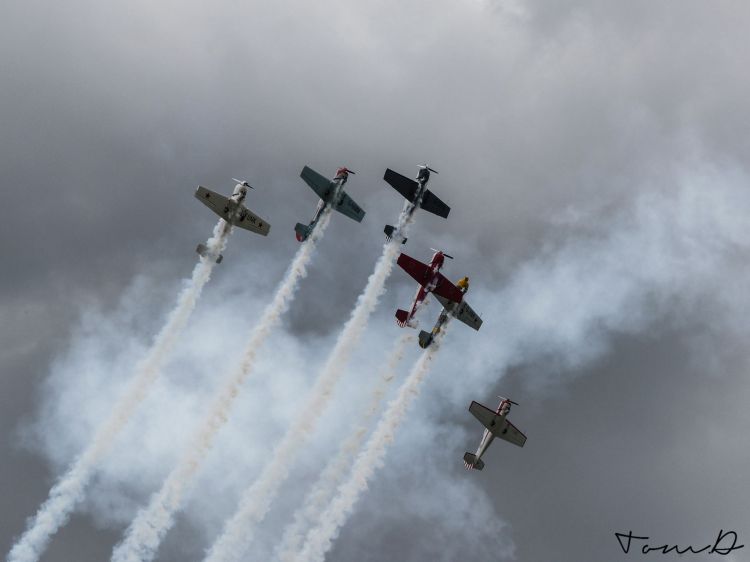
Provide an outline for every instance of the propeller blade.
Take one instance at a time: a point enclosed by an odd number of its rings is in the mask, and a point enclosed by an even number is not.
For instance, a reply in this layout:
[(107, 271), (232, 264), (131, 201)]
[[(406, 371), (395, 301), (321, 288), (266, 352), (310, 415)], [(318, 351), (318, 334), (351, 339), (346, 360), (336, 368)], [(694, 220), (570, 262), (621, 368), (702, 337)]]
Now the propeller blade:
[(246, 181), (248, 180), (241, 180), (234, 178), (231, 179), (239, 184), (251, 189), (255, 189)]
[(440, 250), (433, 248), (429, 248), (434, 252), (441, 252), (445, 258), (455, 259), (441, 250)]

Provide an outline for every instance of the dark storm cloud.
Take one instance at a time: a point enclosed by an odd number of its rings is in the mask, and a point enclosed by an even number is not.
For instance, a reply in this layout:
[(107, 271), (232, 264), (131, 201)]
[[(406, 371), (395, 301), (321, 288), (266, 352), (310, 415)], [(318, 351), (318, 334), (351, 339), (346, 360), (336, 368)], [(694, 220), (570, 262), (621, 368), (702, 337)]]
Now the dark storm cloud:
[[(76, 387), (53, 415), (85, 427), (51, 434), (39, 457), (20, 446), (19, 428), (46, 417), (35, 405), (56, 403), (40, 382), (63, 361), (68, 341), (81, 348), (76, 317), (95, 303), (122, 322), (116, 303), (137, 274), (147, 279), (125, 333), (142, 347), (156, 330), (178, 280), (193, 267), (193, 247), (207, 236), (214, 221), (190, 196), (197, 183), (228, 192), (232, 177), (245, 177), (256, 187), (247, 204), (273, 224), (269, 239), (235, 233), (213, 288), (223, 297), (205, 295), (217, 310), (256, 312), (296, 249), (291, 226), (311, 216), (316, 198), (297, 176), (306, 162), (327, 175), (342, 163), (356, 169), (347, 190), (369, 213), (361, 226), (336, 216), (288, 320), (291, 341), (278, 345), (292, 355), (320, 361), (379, 253), (382, 225), (393, 220), (402, 202), (380, 178), (386, 165), (411, 176), (416, 163), (428, 162), (440, 171), (431, 187), (454, 208), (448, 222), (421, 213), (406, 251), (424, 260), (438, 244), (457, 256), (448, 273), (472, 275), (472, 306), (489, 312), (484, 302), (531, 258), (553, 252), (582, 233), (606, 234), (606, 220), (644, 193), (671, 193), (704, 162), (720, 171), (732, 162), (740, 180), (717, 173), (701, 189), (710, 195), (713, 182), (729, 182), (740, 191), (748, 146), (747, 6), (738, 2), (669, 2), (529, 2), (505, 3), (382, 2), (362, 7), (346, 3), (200, 4), (7, 2), (0, 27), (0, 114), (4, 204), (0, 208), (2, 314), (3, 484), (0, 542), (6, 548), (46, 493), (48, 484), (84, 443), (89, 416), (77, 417), (76, 409), (106, 409), (116, 390), (100, 379), (103, 400)], [(507, 382), (524, 398), (515, 418), (532, 437), (520, 453), (493, 444), (487, 470), (456, 486), (504, 522), (520, 560), (593, 560), (614, 558), (611, 530), (640, 522), (665, 540), (691, 540), (746, 520), (740, 478), (749, 463), (739, 447), (745, 422), (741, 321), (728, 301), (701, 309), (695, 300), (674, 298), (659, 323), (640, 324), (646, 336), (608, 337), (600, 358), (580, 372), (575, 363), (538, 363), (575, 384), (548, 390), (545, 373), (523, 368)], [(46, 560), (101, 559), (116, 538), (128, 515), (159, 483), (177, 450), (160, 453), (154, 436), (152, 464), (138, 463), (144, 487), (134, 490), (126, 469), (100, 481), (86, 507), (97, 523), (81, 518), (55, 540)], [(422, 560), (445, 517), (420, 522), (404, 533), (404, 520), (383, 505), (418, 478), (421, 468), (393, 461), (378, 479), (332, 555), (347, 560), (367, 546), (371, 559), (385, 541)], [(449, 387), (434, 397), (449, 429), (441, 442), (418, 450), (439, 467), (436, 480), (466, 478), (450, 465), (480, 433), (453, 396), (468, 397)], [(283, 416), (254, 434), (252, 415), (227, 430), (221, 457), (205, 473), (230, 472), (229, 482), (241, 486), (273, 433), (284, 428)], [(175, 535), (185, 538), (200, 528), (204, 542), (169, 539), (162, 559), (175, 559), (188, 548), (195, 559), (234, 505), (227, 491), (216, 506), (197, 493), (191, 514)], [(194, 325), (189, 341), (209, 341), (215, 350), (240, 342), (248, 320), (225, 320), (204, 310), (198, 319), (218, 332), (210, 337)], [(379, 339), (392, 336), (388, 313), (414, 290), (398, 270), (383, 304)], [(724, 279), (712, 279), (719, 295), (740, 295), (744, 250), (738, 250)], [(491, 378), (468, 372), (484, 403), (508, 387), (489, 388)], [(187, 392), (174, 407), (186, 426), (199, 407)], [(481, 332), (465, 336), (466, 350), (484, 350), (493, 316)], [(309, 370), (295, 358), (283, 380), (303, 387), (311, 381), (289, 373)], [(718, 474), (726, 484), (706, 492), (704, 473)], [(268, 548), (272, 547), (283, 513), (268, 524)], [(434, 436), (419, 423), (403, 441), (418, 446), (412, 435)], [(440, 509), (434, 502), (413, 508), (417, 518)], [(279, 387), (273, 396), (288, 409), (291, 398)], [(254, 449), (240, 459), (233, 438)], [(108, 376), (126, 381), (127, 363)], [(472, 368), (492, 369), (492, 363), (471, 359)], [(207, 352), (203, 365), (208, 373), (216, 357)], [(576, 302), (553, 310), (572, 315)], [(426, 484), (424, 498), (439, 495)], [(322, 439), (314, 457), (331, 444)], [(634, 296), (617, 301), (626, 310)], [(167, 397), (157, 391), (151, 407)], [(121, 349), (123, 364), (135, 358)], [(713, 235), (696, 229), (699, 240)]]

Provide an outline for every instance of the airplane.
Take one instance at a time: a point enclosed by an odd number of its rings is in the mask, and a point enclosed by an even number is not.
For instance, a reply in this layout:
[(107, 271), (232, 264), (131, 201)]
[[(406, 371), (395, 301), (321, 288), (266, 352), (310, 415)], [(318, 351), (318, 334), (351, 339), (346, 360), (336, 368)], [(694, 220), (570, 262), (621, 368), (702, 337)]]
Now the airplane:
[(397, 324), (402, 327), (416, 327), (411, 322), (419, 307), (426, 297), (428, 293), (432, 293), (445, 299), (450, 302), (459, 303), (463, 300), (463, 292), (439, 272), (443, 265), (445, 258), (454, 259), (449, 255), (433, 249), (434, 254), (429, 265), (423, 263), (403, 253), (400, 254), (397, 260), (397, 264), (416, 280), (420, 286), (414, 298), (413, 305), (410, 312), (400, 309), (396, 311)]
[(356, 174), (345, 167), (339, 168), (333, 180), (329, 180), (305, 165), (301, 173), (301, 177), (321, 199), (311, 222), (306, 226), (300, 223), (295, 224), (296, 239), (301, 242), (309, 237), (319, 220), (325, 208), (331, 207), (356, 221), (361, 222), (366, 212), (356, 204), (350, 196), (343, 191), (343, 186), (347, 182), (349, 174)]
[[(419, 170), (416, 181), (406, 177), (388, 168), (384, 175), (384, 180), (406, 198), (409, 204), (406, 210), (406, 218), (411, 217), (417, 207), (447, 219), (451, 207), (449, 207), (429, 190), (425, 188), (431, 172), (439, 173), (426, 165), (419, 165)], [(385, 225), (384, 232), (388, 241), (392, 238), (397, 228), (391, 225)], [(401, 242), (406, 243), (406, 237)]]
[[(270, 224), (247, 209), (243, 204), (249, 189), (254, 189), (246, 180), (240, 180), (232, 178), (236, 183), (233, 194), (228, 198), (202, 186), (198, 187), (194, 196), (221, 217), (225, 222), (225, 228), (232, 226), (237, 226), (267, 237), (270, 230)], [(207, 247), (203, 244), (199, 244), (195, 251), (202, 256), (209, 256), (219, 264), (223, 259), (223, 255), (213, 256)]]
[(494, 439), (498, 437), (523, 448), (527, 437), (506, 419), (512, 404), (519, 404), (501, 396), (501, 402), (495, 412), (473, 400), (468, 409), (486, 428), (484, 432), (478, 448), (475, 454), (466, 452), (463, 458), (466, 469), (476, 469), (481, 471), (484, 467), (484, 462), (480, 459)]
[[(449, 317), (454, 317), (474, 329), (478, 331), (484, 321), (473, 311), (464, 298), (459, 304), (437, 294), (434, 295), (442, 305), (443, 308), (431, 332), (420, 331), (418, 339), (420, 347), (426, 349), (433, 341)], [(469, 285), (469, 277), (464, 277), (455, 284), (464, 295), (468, 291)]]

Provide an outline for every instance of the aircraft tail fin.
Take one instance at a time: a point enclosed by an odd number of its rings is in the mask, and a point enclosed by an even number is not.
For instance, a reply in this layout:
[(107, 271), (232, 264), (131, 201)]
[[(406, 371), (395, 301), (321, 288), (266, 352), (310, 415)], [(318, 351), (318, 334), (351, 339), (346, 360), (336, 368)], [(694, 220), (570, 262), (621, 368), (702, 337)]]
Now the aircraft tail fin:
[(404, 328), (407, 324), (408, 318), (409, 315), (407, 311), (400, 309), (399, 308), (396, 312), (395, 316), (397, 320), (398, 325)]
[(295, 224), (295, 231), (296, 237), (299, 242), (304, 242), (309, 236), (312, 229), (308, 226), (300, 223)]
[[(396, 227), (395, 227), (391, 225), (385, 225), (384, 232), (388, 241), (392, 240), (393, 236), (396, 231)], [(407, 238), (403, 238), (401, 244), (405, 244), (407, 240)]]
[(484, 467), (484, 462), (480, 459), (478, 459), (473, 453), (466, 452), (463, 458), (464, 460), (465, 466), (468, 470), (475, 469), (481, 471)]
[(432, 342), (432, 333), (421, 330), (418, 337), (419, 345), (421, 348), (426, 349)]
[[(213, 254), (209, 250), (206, 245), (200, 243), (196, 248), (196, 252), (202, 257), (208, 257), (213, 258)], [(215, 261), (218, 265), (223, 259), (223, 255), (219, 253), (218, 257), (216, 257)]]

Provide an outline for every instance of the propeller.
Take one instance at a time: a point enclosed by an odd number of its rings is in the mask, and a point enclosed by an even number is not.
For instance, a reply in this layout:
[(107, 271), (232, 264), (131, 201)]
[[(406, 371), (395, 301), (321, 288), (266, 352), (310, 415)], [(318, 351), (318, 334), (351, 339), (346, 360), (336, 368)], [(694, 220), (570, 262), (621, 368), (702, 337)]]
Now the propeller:
[(520, 405), (516, 402), (502, 396), (497, 396), (502, 400), (506, 400), (511, 404), (519, 406), (517, 405)]
[(422, 169), (426, 169), (436, 174), (438, 174), (438, 172), (427, 165), (425, 164), (419, 164), (418, 167)]
[(248, 180), (240, 180), (236, 178), (233, 178), (231, 179), (239, 184), (249, 188), (254, 189), (247, 181)]
[(344, 166), (340, 169), (346, 172), (351, 174), (355, 174), (356, 176), (356, 172), (352, 170), (351, 170)]
[(441, 251), (434, 248), (429, 248), (434, 252), (442, 252), (443, 256), (450, 259), (454, 259), (453, 256), (449, 255), (446, 253)]

